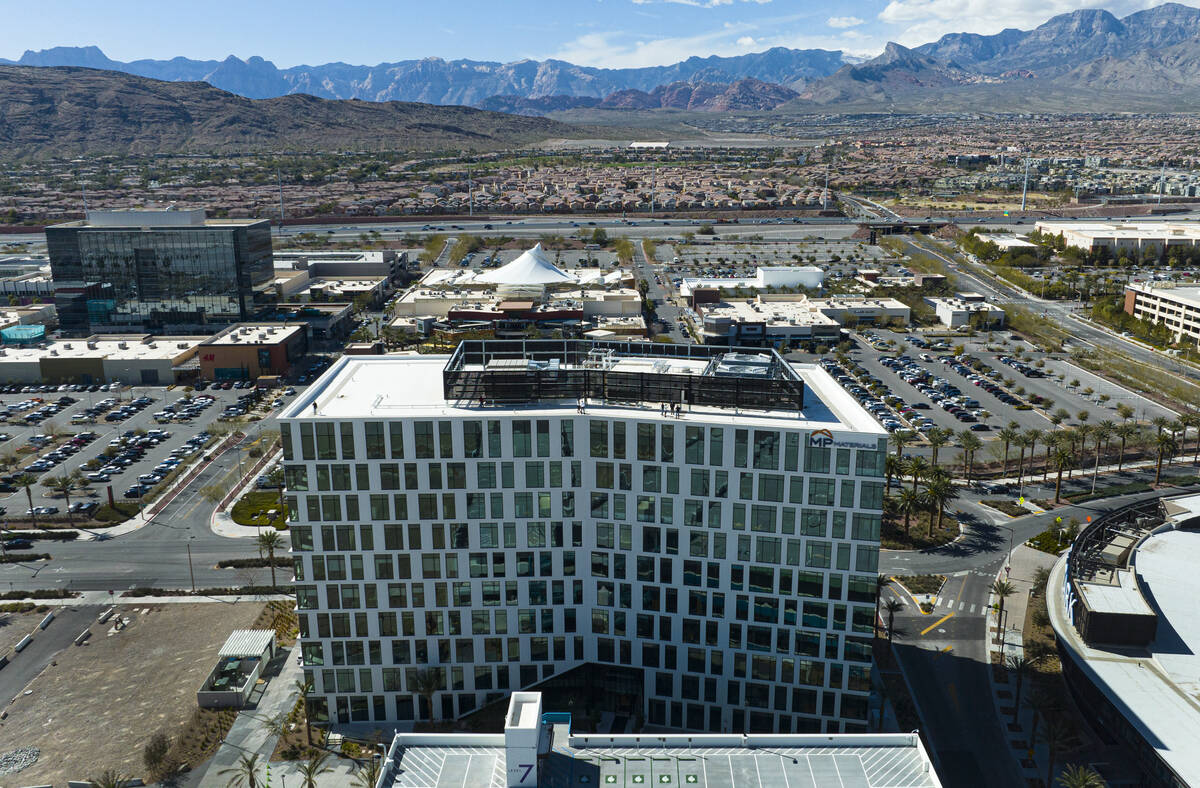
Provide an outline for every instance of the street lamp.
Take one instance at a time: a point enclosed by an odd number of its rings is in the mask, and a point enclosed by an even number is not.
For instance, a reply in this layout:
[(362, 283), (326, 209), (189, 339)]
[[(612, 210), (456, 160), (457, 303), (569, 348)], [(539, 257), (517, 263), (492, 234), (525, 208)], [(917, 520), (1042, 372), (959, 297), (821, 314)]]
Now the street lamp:
[(194, 595), (196, 591), (194, 575), (194, 569), (192, 560), (191, 545), (191, 541), (197, 538), (193, 535), (190, 536), (186, 545), (188, 557), (189, 569), (189, 573), (191, 581), (191, 590)]

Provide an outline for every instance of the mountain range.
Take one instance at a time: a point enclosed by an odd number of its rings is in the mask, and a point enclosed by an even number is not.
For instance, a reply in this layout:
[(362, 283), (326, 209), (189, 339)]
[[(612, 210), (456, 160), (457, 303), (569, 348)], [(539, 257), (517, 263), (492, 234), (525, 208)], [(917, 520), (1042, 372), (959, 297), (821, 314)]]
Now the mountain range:
[(202, 82), (168, 82), (91, 68), (0, 66), (0, 149), (5, 157), (68, 156), (93, 153), (230, 152), (297, 150), (371, 150), (493, 149), (536, 143), (551, 138), (577, 138), (593, 132), (546, 118), (524, 117), (460, 106), (436, 106), (418, 103), (320, 99), (306, 94), (255, 100), (237, 96)]
[(271, 98), (300, 92), (323, 98), (474, 105), (496, 95), (532, 98), (562, 95), (602, 99), (623, 89), (648, 92), (674, 82), (734, 83), (747, 77), (795, 88), (832, 73), (844, 63), (841, 51), (776, 49), (733, 57), (694, 57), (671, 65), (640, 68), (610, 69), (581, 66), (558, 60), (523, 60), (507, 63), (429, 58), (366, 66), (337, 63), (281, 69), (258, 56), (243, 60), (230, 56), (223, 61), (186, 59), (121, 61), (110, 60), (97, 46), (56, 48), (25, 52), (19, 60), (0, 63), (29, 66), (72, 66), (118, 71), (165, 81), (201, 81), (248, 98)]

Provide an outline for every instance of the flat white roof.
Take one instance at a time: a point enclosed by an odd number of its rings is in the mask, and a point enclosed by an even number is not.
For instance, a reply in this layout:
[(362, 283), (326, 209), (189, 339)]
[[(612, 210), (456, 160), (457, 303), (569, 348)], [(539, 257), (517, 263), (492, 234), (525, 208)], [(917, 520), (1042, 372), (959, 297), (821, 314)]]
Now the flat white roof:
[[(1082, 656), (1084, 671), (1186, 784), (1200, 785), (1200, 658), (1200, 618), (1195, 613), (1195, 601), (1200, 598), (1200, 574), (1195, 570), (1200, 561), (1200, 531), (1169, 530), (1150, 535), (1134, 555), (1133, 562), (1146, 602), (1159, 616), (1156, 638), (1144, 649), (1089, 647), (1066, 618), (1061, 594), (1051, 593), (1047, 599), (1057, 635), (1064, 640), (1066, 647)], [(1051, 588), (1063, 581), (1066, 557), (1057, 562), (1051, 576)], [(1104, 599), (1129, 591), (1124, 587), (1112, 587)]]
[(134, 336), (129, 339), (104, 339), (90, 342), (86, 339), (57, 340), (28, 346), (6, 345), (1, 349), (0, 362), (36, 362), (44, 358), (104, 358), (114, 360), (170, 360), (187, 353), (202, 343), (207, 338), (178, 336), (154, 337), (147, 343), (139, 336)]
[(1153, 615), (1154, 611), (1146, 602), (1139, 588), (1132, 572), (1125, 570), (1116, 570), (1117, 584), (1112, 584), (1089, 582), (1079, 583), (1080, 589), (1085, 598), (1090, 609), (1098, 612), (1128, 614)]
[[(344, 356), (279, 413), (279, 418), (406, 418), (436, 416), (473, 416), (507, 410), (523, 414), (556, 413), (577, 407), (576, 400), (528, 402), (485, 407), (465, 402), (447, 402), (443, 395), (443, 370), (450, 357), (442, 355), (372, 357)], [(767, 426), (852, 432), (885, 438), (886, 432), (872, 416), (824, 370), (813, 364), (791, 364), (805, 385), (805, 397), (801, 411), (735, 410), (735, 402), (726, 407), (690, 406), (680, 420), (706, 422), (722, 419)], [(660, 418), (660, 404), (654, 401), (643, 406), (589, 402), (586, 412), (621, 419)], [(621, 358), (620, 368), (643, 371), (662, 358)], [(671, 369), (696, 363), (692, 359), (668, 359)]]
[(277, 344), (290, 338), (299, 332), (304, 331), (304, 326), (284, 323), (243, 323), (236, 325), (205, 342), (206, 345), (220, 345), (224, 346)]
[(1160, 298), (1196, 306), (1200, 306), (1200, 286), (1174, 286), (1169, 284), (1165, 286), (1161, 283), (1140, 282), (1127, 285), (1128, 289), (1147, 294)]

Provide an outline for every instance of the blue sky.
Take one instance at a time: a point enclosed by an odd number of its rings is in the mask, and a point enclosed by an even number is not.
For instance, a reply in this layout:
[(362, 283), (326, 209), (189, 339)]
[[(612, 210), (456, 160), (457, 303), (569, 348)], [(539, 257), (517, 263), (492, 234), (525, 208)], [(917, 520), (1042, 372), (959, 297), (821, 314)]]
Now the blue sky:
[(240, 0), (166, 0), (88, 0), (0, 0), (5, 30), (0, 39), (0, 57), (15, 59), (26, 49), (96, 44), (114, 59), (189, 57), (204, 59), (260, 55), (282, 67), (340, 61), (361, 65), (431, 56), (503, 61), (555, 57), (584, 65), (622, 67), (672, 63), (692, 55), (730, 55), (761, 51), (772, 46), (836, 49), (863, 56), (876, 55), (889, 39), (911, 46), (957, 31), (993, 33), (1007, 27), (1032, 28), (1054, 14), (1085, 7), (1103, 7), (1120, 16), (1157, 4), (1156, 0), (557, 0), (323, 0)]

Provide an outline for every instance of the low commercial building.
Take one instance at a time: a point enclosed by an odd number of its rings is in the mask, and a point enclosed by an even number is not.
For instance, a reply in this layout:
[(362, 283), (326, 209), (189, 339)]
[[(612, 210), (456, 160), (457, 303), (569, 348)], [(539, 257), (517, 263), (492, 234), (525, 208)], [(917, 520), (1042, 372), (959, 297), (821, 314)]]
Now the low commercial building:
[(332, 251), (280, 250), (272, 252), (276, 274), (283, 270), (305, 270), (311, 277), (348, 278), (382, 276), (390, 280), (397, 280), (406, 269), (409, 261), (408, 251), (387, 249), (383, 250), (346, 250)]
[(928, 297), (923, 300), (934, 308), (937, 319), (945, 326), (955, 328), (973, 325), (982, 328), (997, 328), (1005, 325), (1006, 313), (1002, 308), (988, 303), (983, 296), (971, 297), (975, 294), (958, 294), (953, 297)]
[(508, 788), (576, 788), (581, 785), (695, 786), (699, 788), (779, 788), (789, 786), (844, 786), (848, 788), (940, 788), (941, 783), (918, 733), (860, 734), (705, 734), (605, 735), (572, 733), (572, 714), (542, 711), (542, 692), (515, 692), (510, 695), (502, 734), (462, 733), (436, 734), (397, 733), (389, 746), (378, 785), (384, 788), (407, 786), (504, 786)]
[(312, 302), (300, 305), (280, 304), (270, 311), (262, 312), (257, 316), (257, 322), (270, 322), (274, 321), (306, 324), (311, 348), (320, 345), (331, 348), (335, 346), (340, 347), (355, 329), (355, 323), (353, 306), (348, 303), (317, 303)]
[(1066, 681), (1073, 699), (1104, 741), (1126, 747), (1129, 758), (1107, 757), (1101, 771), (1108, 784), (1172, 788), (1200, 785), (1200, 703), (1195, 695), (1200, 669), (1200, 621), (1195, 614), (1195, 600), (1200, 594), (1200, 576), (1194, 571), (1200, 560), (1200, 495), (1144, 501), (1101, 515), (1088, 525), (1052, 569), (1047, 585), (1046, 602)]
[(92, 383), (121, 382), (133, 385), (162, 385), (188, 381), (198, 374), (197, 350), (206, 337), (131, 335), (95, 335), (84, 339), (60, 340), (20, 346), (5, 345), (0, 351), (0, 381), (16, 383)]
[(1125, 252), (1143, 258), (1148, 255), (1158, 256), (1165, 248), (1177, 246), (1194, 247), (1200, 242), (1200, 223), (1192, 222), (1038, 222), (1035, 226), (1039, 232), (1062, 237), (1066, 245), (1090, 251), (1105, 247), (1110, 253)]
[(244, 323), (232, 326), (202, 343), (199, 353), (201, 377), (206, 380), (253, 380), (265, 375), (288, 375), (308, 350), (307, 325), (303, 323)]
[(982, 241), (994, 243), (1001, 251), (1032, 249), (1036, 248), (1036, 245), (1022, 237), (1014, 234), (1008, 233), (985, 234), (981, 233), (976, 236)]
[(837, 342), (842, 327), (862, 325), (907, 324), (910, 317), (910, 307), (894, 298), (844, 297), (825, 299), (812, 299), (802, 294), (761, 294), (753, 299), (709, 300), (717, 296), (715, 291), (707, 290), (693, 293), (694, 313), (704, 344), (722, 344), (779, 345), (785, 342), (809, 341), (818, 342)]
[(586, 330), (601, 328), (606, 321), (615, 321), (623, 327), (642, 320), (642, 296), (634, 287), (632, 274), (622, 269), (603, 270), (594, 268), (560, 269), (554, 265), (538, 244), (506, 265), (494, 270), (431, 270), (395, 302), (395, 316), (406, 318), (431, 318), (447, 328), (488, 324), (501, 336), (522, 334), (531, 326)]
[(820, 289), (824, 278), (824, 271), (816, 266), (764, 266), (756, 268), (754, 277), (740, 277), (716, 278), (712, 277), (694, 278), (684, 278), (679, 285), (680, 294), (686, 298), (697, 289), (707, 289), (730, 290), (743, 289), (766, 290), (770, 288), (801, 287), (811, 290)]
[(1124, 311), (1136, 318), (1165, 325), (1171, 332), (1175, 341), (1180, 341), (1186, 337), (1192, 340), (1200, 340), (1200, 286), (1178, 286), (1170, 282), (1153, 282), (1128, 284), (1125, 291)]

